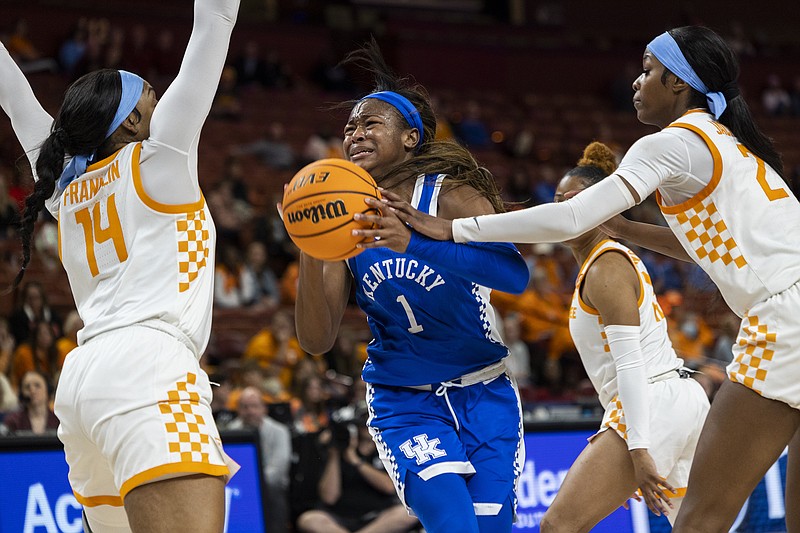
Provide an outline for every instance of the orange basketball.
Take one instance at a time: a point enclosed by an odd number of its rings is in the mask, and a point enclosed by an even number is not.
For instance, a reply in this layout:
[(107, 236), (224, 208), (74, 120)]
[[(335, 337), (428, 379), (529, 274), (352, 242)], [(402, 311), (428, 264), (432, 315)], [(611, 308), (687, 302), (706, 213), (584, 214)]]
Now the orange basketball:
[(356, 246), (362, 239), (351, 235), (353, 229), (370, 227), (353, 219), (355, 213), (379, 213), (376, 209), (369, 207), (364, 201), (365, 197), (381, 198), (376, 183), (369, 173), (352, 163), (342, 159), (322, 159), (309, 164), (296, 173), (285, 190), (282, 204), (284, 224), (291, 239), (302, 251), (315, 258), (330, 261), (343, 260), (354, 256), (361, 252)]

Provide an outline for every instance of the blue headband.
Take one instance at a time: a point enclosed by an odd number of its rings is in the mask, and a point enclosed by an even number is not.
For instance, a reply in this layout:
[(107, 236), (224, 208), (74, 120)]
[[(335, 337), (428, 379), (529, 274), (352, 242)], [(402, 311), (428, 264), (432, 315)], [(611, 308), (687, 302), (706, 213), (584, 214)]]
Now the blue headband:
[(722, 115), (727, 106), (726, 98), (721, 91), (711, 92), (702, 81), (689, 64), (673, 37), (666, 31), (651, 41), (647, 47), (662, 64), (678, 77), (686, 82), (693, 88), (706, 96), (709, 108), (716, 120)]
[(416, 146), (418, 146), (423, 142), (424, 134), (423, 124), (419, 112), (410, 100), (395, 92), (391, 91), (381, 91), (372, 93), (363, 97), (361, 101), (370, 98), (378, 99), (388, 103), (397, 109), (402, 115), (410, 126), (417, 129), (419, 133), (419, 139)]
[[(144, 80), (139, 76), (123, 70), (119, 70), (122, 84), (122, 93), (116, 113), (106, 133), (104, 140), (109, 138), (113, 133), (124, 121), (135, 108), (143, 92)], [(85, 172), (89, 162), (94, 158), (95, 152), (89, 154), (75, 154), (69, 163), (64, 169), (58, 181), (58, 190), (64, 190), (68, 184)]]

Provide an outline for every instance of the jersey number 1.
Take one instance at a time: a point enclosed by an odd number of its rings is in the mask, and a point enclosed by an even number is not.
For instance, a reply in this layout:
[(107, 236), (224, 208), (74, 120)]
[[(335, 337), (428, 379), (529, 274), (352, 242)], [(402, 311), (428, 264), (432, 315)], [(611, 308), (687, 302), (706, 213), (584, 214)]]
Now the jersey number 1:
[(417, 323), (416, 319), (410, 306), (405, 296), (400, 294), (396, 299), (403, 307), (405, 311), (410, 324), (410, 327), (406, 329), (411, 333), (417, 333), (423, 331), (423, 326)]
[(105, 228), (101, 227), (100, 201), (93, 204), (91, 211), (87, 207), (77, 211), (75, 215), (76, 221), (83, 227), (86, 249), (87, 260), (92, 277), (98, 276), (99, 271), (95, 253), (95, 243), (102, 243), (110, 239), (113, 243), (115, 251), (120, 262), (124, 262), (128, 257), (117, 209), (115, 203), (115, 195), (111, 193), (106, 202), (106, 209), (108, 224)]

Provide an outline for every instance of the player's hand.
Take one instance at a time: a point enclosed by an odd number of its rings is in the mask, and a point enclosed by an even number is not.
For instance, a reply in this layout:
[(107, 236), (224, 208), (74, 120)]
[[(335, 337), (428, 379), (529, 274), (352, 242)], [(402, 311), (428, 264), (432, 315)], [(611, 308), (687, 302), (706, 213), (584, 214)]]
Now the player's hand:
[(363, 241), (356, 246), (363, 249), (370, 248), (385, 247), (399, 253), (405, 253), (411, 238), (411, 232), (407, 225), (399, 218), (396, 210), (387, 207), (387, 203), (368, 196), (365, 201), (369, 206), (378, 210), (380, 214), (372, 214), (356, 213), (353, 218), (368, 225), (372, 225), (374, 229), (357, 229), (352, 231), (353, 236), (363, 237)]
[(675, 494), (675, 488), (668, 483), (665, 478), (659, 475), (654, 461), (652, 457), (646, 449), (636, 449), (630, 451), (634, 466), (636, 479), (643, 498), (648, 507), (655, 515), (660, 516), (661, 514), (668, 515), (670, 510), (674, 507), (670, 500), (670, 496)]
[(452, 240), (452, 221), (432, 216), (422, 212), (416, 209), (393, 192), (381, 189), (382, 202), (397, 214), (398, 218), (408, 226), (412, 228), (416, 231), (433, 239), (445, 241)]

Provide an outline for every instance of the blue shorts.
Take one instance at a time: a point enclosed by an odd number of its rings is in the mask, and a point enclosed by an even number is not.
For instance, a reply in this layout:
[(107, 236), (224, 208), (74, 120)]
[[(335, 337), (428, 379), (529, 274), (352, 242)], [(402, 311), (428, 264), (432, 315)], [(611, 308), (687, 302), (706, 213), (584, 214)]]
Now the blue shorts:
[(368, 384), (367, 398), (370, 414), (368, 425), (386, 470), (392, 478), (399, 497), (405, 505), (405, 479), (410, 471), (425, 480), (444, 473), (455, 473), (465, 476), (477, 515), (496, 515), (507, 501), (516, 504), (516, 486), (525, 458), (520, 400), (515, 385), (505, 373), (494, 379), (465, 387), (454, 386), (426, 391), (410, 388)]

